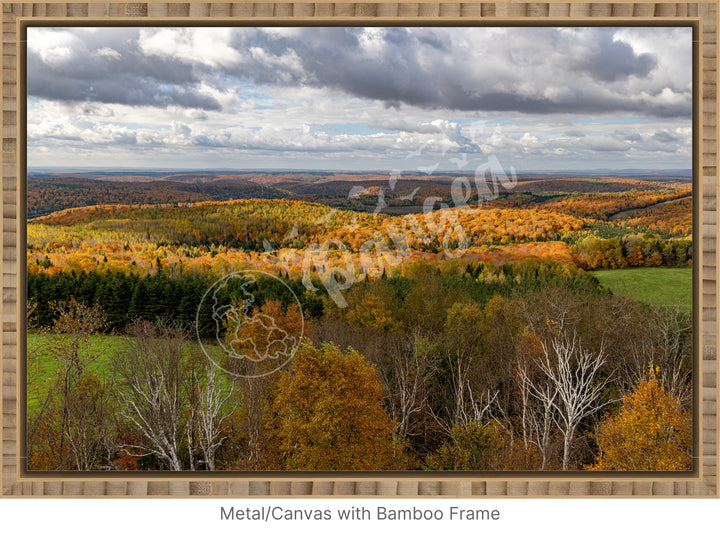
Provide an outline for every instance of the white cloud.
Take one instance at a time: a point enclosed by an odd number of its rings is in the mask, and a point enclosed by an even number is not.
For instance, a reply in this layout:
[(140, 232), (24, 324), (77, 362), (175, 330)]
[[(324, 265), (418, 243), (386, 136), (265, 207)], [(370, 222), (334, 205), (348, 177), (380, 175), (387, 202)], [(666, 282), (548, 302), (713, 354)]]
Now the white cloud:
[(138, 42), (139, 46), (143, 53), (152, 56), (175, 58), (185, 63), (191, 64), (196, 63), (213, 67), (225, 67), (235, 65), (243, 59), (242, 53), (229, 45), (233, 29), (227, 28), (166, 28), (160, 29), (150, 28), (141, 30)]
[(108, 47), (103, 47), (94, 53), (99, 56), (112, 58), (116, 59), (120, 59), (121, 55), (118, 51)]
[[(199, 166), (271, 167), (312, 166), (314, 161), (338, 167), (392, 168), (422, 147), (421, 164), (453, 168), (448, 159), (463, 153), (477, 159), (492, 154), (517, 169), (592, 165), (606, 167), (632, 160), (638, 166), (689, 167), (691, 138), (689, 107), (688, 29), (541, 29), (516, 33), (506, 28), (418, 28), (410, 32), (374, 28), (325, 33), (319, 28), (198, 28), (119, 28), (93, 33), (70, 29), (29, 29), (29, 80), (33, 82), (28, 111), (29, 164), (63, 159), (70, 150), (109, 165), (116, 153), (119, 163), (135, 150), (138, 162), (184, 161)], [(604, 50), (618, 52), (614, 57), (596, 54)]]

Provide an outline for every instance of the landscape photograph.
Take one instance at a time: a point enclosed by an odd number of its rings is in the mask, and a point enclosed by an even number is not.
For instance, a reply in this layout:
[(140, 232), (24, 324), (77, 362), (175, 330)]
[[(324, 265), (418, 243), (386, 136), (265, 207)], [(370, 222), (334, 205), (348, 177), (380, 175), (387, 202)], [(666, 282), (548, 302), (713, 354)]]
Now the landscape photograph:
[(27, 27), (26, 327), (25, 468), (30, 471), (399, 471), (425, 474), (476, 471), (680, 472), (693, 470), (693, 88), (692, 27), (662, 27), (421, 27), (31, 27)]

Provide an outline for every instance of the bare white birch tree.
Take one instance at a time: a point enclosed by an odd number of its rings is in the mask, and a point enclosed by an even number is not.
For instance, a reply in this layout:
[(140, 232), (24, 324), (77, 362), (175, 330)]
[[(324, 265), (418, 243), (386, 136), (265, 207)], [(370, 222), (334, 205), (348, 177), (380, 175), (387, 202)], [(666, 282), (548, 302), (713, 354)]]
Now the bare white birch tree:
[(392, 418), (398, 423), (394, 431), (395, 437), (403, 440), (418, 433), (414, 428), (417, 419), (422, 415), (429, 405), (428, 396), (428, 384), (434, 372), (435, 368), (430, 350), (426, 343), (417, 335), (413, 335), (412, 340), (407, 347), (400, 350), (392, 362), (389, 370), (381, 370), (385, 385), (388, 404)]
[(542, 356), (537, 363), (540, 370), (546, 375), (551, 387), (545, 390), (538, 388), (531, 389), (545, 404), (552, 405), (557, 411), (558, 426), (563, 436), (564, 441), (562, 469), (568, 470), (571, 448), (576, 430), (581, 421), (602, 409), (610, 402), (600, 403), (598, 400), (610, 378), (599, 378), (599, 372), (606, 360), (602, 344), (597, 354), (582, 347), (574, 334), (571, 340), (565, 334), (551, 340), (549, 344), (542, 342)]
[(471, 379), (472, 363), (472, 356), (464, 349), (457, 347), (454, 353), (447, 356), (444, 362), (450, 374), (449, 381), (450, 399), (448, 405), (444, 407), (442, 411), (435, 411), (431, 409), (431, 414), (438, 425), (447, 436), (451, 437), (455, 428), (459, 426), (466, 427), (471, 423), (489, 422), (491, 407), (496, 404), (498, 393), (491, 393), (476, 395), (473, 391)]
[(546, 379), (544, 382), (535, 379), (529, 370), (529, 366), (524, 362), (517, 365), (522, 406), (521, 413), (521, 421), (525, 450), (530, 450), (529, 445), (535, 445), (542, 455), (541, 470), (547, 470), (552, 429), (557, 425), (555, 401), (559, 392), (554, 384)]
[(154, 325), (147, 322), (137, 322), (130, 329), (131, 336), (128, 340), (128, 347), (117, 355), (114, 361), (115, 370), (121, 382), (119, 392), (122, 416), (129, 420), (146, 438), (146, 443), (125, 445), (143, 451), (147, 455), (154, 454), (172, 470), (178, 471), (183, 469), (181, 446), (186, 433), (184, 413), (188, 378), (183, 365), (185, 336), (179, 329), (163, 325)]
[[(197, 374), (193, 374), (192, 388), (197, 392), (197, 398), (191, 407), (190, 421), (187, 428), (195, 431), (197, 445), (202, 453), (203, 462), (207, 470), (214, 470), (216, 453), (225, 439), (224, 433), (224, 425), (235, 408), (228, 410), (227, 406), (234, 394), (234, 385), (224, 389), (219, 380), (216, 365), (208, 360), (206, 363), (204, 384), (202, 384)], [(188, 442), (189, 448), (193, 441), (189, 437)], [(191, 464), (194, 452), (190, 451)]]
[(449, 373), (449, 389), (451, 397), (445, 408), (446, 412), (444, 422), (436, 416), (438, 422), (448, 435), (451, 435), (453, 427), (457, 425), (465, 425), (469, 420), (474, 420), (477, 409), (476, 394), (473, 390), (478, 369), (478, 348), (481, 342), (481, 334), (477, 328), (483, 319), (483, 311), (475, 304), (456, 303), (447, 311), (446, 328), (446, 339), (443, 345), (444, 356), (443, 363)]

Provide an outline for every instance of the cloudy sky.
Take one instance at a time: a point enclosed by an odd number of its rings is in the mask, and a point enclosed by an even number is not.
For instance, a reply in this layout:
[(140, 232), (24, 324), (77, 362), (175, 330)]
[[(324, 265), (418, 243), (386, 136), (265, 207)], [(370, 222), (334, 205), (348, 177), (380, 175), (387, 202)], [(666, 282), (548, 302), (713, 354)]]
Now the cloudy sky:
[(369, 170), (468, 169), (484, 164), (493, 155), (504, 166), (521, 170), (574, 170), (604, 168), (691, 168), (691, 28), (28, 28), (28, 166), (198, 168), (228, 169), (273, 168)]

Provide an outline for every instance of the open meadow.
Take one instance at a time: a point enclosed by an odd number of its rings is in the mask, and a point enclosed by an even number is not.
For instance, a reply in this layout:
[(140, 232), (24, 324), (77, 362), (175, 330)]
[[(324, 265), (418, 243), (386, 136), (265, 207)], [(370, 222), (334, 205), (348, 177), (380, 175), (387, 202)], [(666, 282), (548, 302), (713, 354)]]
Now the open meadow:
[(676, 306), (690, 316), (692, 304), (692, 267), (676, 267), (674, 268), (639, 268), (623, 270), (600, 270), (593, 272), (602, 285), (615, 293), (628, 296), (639, 301), (655, 305), (670, 306)]

